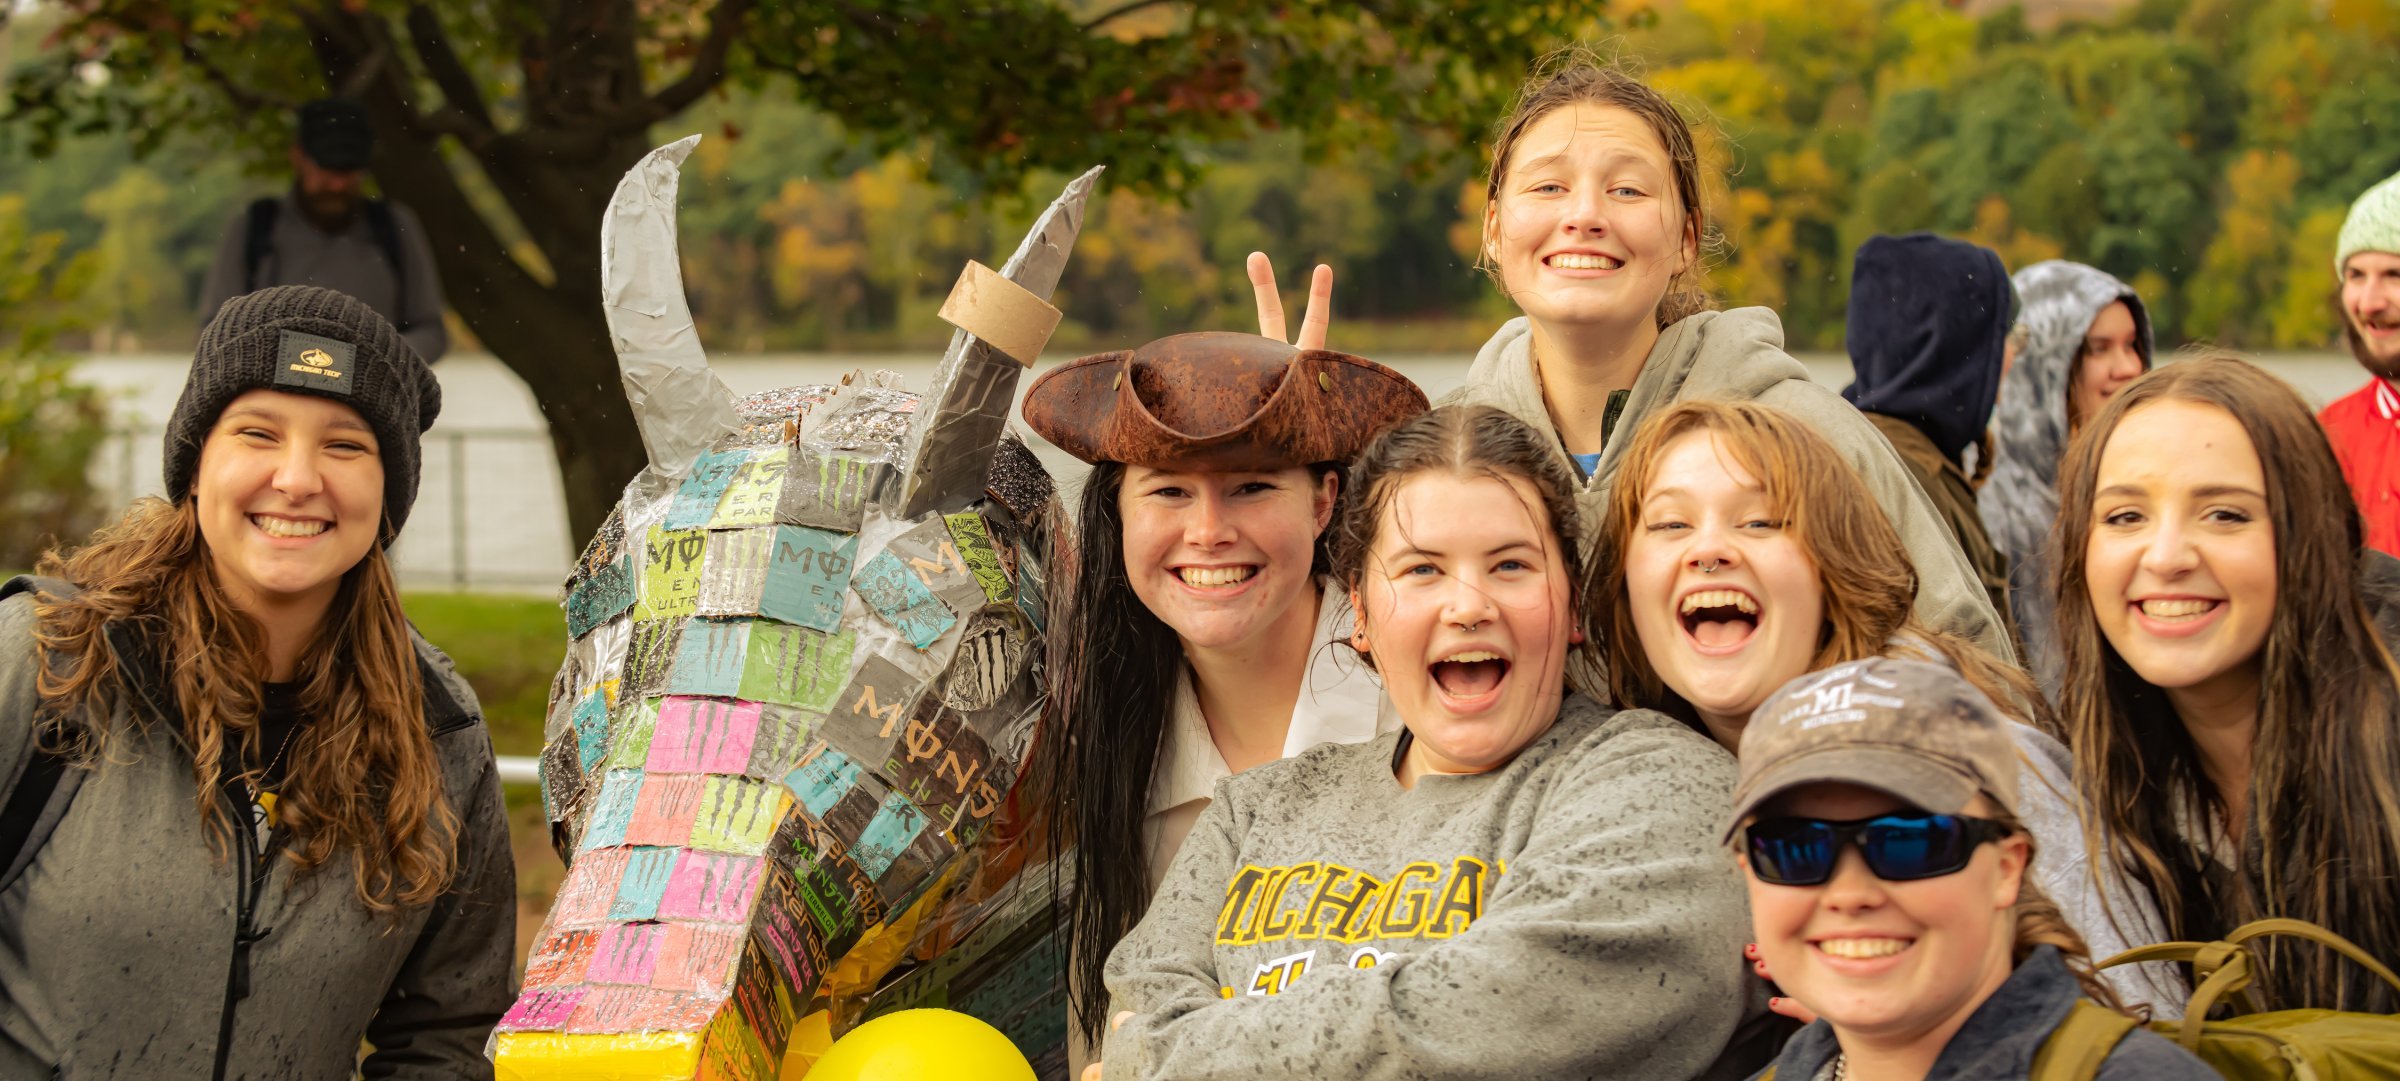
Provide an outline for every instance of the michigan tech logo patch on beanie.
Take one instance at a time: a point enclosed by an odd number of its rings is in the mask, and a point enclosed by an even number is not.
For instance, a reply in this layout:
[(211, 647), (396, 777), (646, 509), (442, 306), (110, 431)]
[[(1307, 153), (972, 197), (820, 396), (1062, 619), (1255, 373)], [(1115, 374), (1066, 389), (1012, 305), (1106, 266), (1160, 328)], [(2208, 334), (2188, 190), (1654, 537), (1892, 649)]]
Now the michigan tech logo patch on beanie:
[(347, 396), (351, 395), (356, 347), (350, 343), (303, 332), (285, 330), (280, 333), (273, 384)]

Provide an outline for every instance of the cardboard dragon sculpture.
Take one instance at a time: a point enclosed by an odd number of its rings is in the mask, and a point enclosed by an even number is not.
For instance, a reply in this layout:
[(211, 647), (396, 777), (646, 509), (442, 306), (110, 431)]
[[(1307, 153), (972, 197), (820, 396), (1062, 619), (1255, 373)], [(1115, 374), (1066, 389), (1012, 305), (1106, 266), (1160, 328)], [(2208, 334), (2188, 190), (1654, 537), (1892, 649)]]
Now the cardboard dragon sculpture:
[(708, 368), (683, 295), (673, 227), (678, 168), (697, 136), (652, 151), (620, 183), (603, 222), (604, 298), (626, 390), (651, 461), (578, 560), (563, 601), (572, 646), (553, 686), (542, 767), (544, 804), (569, 870), (528, 962), (522, 995), (497, 1028), (492, 1051), (502, 1077), (774, 1078), (796, 1023), (845, 957), (933, 896), (975, 843), (1014, 780), (1042, 702), (1043, 565), (1058, 504), (1048, 475), (1005, 427), (1016, 381), (1057, 322), (1048, 302), (1074, 243), (1098, 168), (1069, 184), (998, 273), (972, 263), (942, 314), (958, 327), (929, 393), (919, 398), (880, 376), (855, 386), (797, 386), (737, 399)]

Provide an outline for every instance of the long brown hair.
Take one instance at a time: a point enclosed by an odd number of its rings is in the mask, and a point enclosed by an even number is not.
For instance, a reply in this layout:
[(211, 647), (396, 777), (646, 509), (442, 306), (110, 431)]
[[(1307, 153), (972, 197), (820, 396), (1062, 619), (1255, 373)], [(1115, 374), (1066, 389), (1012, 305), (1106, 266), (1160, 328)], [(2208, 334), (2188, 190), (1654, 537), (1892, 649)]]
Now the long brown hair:
[[(1046, 854), (1073, 851), (1066, 926), (1071, 940), (1071, 1022), (1094, 1044), (1103, 1034), (1109, 999), (1103, 972), (1108, 955), (1141, 918), (1153, 899), (1148, 870), (1152, 857), (1146, 824), (1159, 755), (1166, 744), (1184, 656), (1177, 634), (1135, 594), (1127, 567), (1121, 494), (1128, 469), (1122, 462), (1096, 462), (1083, 485), (1073, 548), (1064, 553), (1052, 579), (1066, 584), (1050, 593), (1049, 699), (1012, 805), (1024, 814), (1022, 829)], [(1328, 533), (1319, 533), (1312, 551), (1311, 586), (1327, 573)], [(1312, 487), (1331, 475), (1342, 491), (1343, 468), (1336, 462), (1308, 466)]]
[(1920, 582), (1896, 530), (1857, 472), (1823, 436), (1789, 413), (1751, 402), (1691, 401), (1677, 404), (1649, 418), (1635, 434), (1610, 497), (1593, 564), (1603, 579), (1592, 595), (1606, 599), (1602, 642), (1613, 696), (1620, 706), (1650, 708), (1678, 717), (1706, 734), (1695, 710), (1658, 675), (1641, 646), (1628, 599), (1625, 554), (1640, 521), (1642, 499), (1670, 445), (1685, 433), (1712, 433), (1733, 463), (1755, 477), (1815, 568), (1823, 600), (1823, 625), (1809, 671), (1892, 652), (1895, 638), (1919, 642), (1945, 662), (2017, 719), (2049, 731), (2058, 726), (2030, 677), (1963, 638), (1928, 627), (1912, 615)]
[[(140, 731), (156, 722), (143, 702), (132, 700), (132, 661), (113, 650), (106, 632), (112, 624), (129, 629), (147, 655), (160, 660), (180, 721), (179, 736), (192, 757), (197, 811), (221, 859), (244, 825), (227, 821), (218, 790), (229, 768), (262, 758), (258, 721), (267, 669), (264, 628), (234, 605), (218, 583), (191, 498), (176, 504), (145, 498), (71, 555), (51, 550), (38, 569), (80, 586), (77, 596), (39, 602), (36, 638), (47, 660), (37, 678), (40, 745), (83, 769), (115, 757), (120, 712)], [(454, 873), (456, 824), (425, 717), (418, 660), (382, 544), (345, 574), (320, 634), (300, 658), (298, 708), (312, 721), (293, 738), (276, 812), (293, 839), (284, 852), (303, 876), (346, 852), (354, 854), (355, 893), (369, 909), (386, 913), (431, 902), (447, 888)], [(236, 775), (255, 784), (259, 770)]]
[[(1575, 483), (1551, 442), (1509, 412), (1486, 405), (1450, 405), (1430, 410), (1379, 434), (1359, 455), (1331, 527), (1332, 575), (1350, 589), (1358, 586), (1386, 509), (1404, 481), (1427, 472), (1499, 479), (1521, 477), (1534, 488), (1559, 546), (1569, 590), (1569, 607), (1579, 628), (1586, 619)], [(1569, 659), (1589, 649), (1590, 630), (1584, 627), (1586, 644), (1569, 644)], [(1372, 667), (1372, 654), (1359, 655)]]
[(1692, 125), (1674, 103), (1641, 80), (1628, 61), (1607, 59), (1589, 46), (1571, 46), (1543, 56), (1530, 70), (1511, 111), (1496, 125), (1486, 182), (1486, 230), (1477, 266), (1494, 277), (1490, 224), (1501, 200), (1502, 186), (1517, 142), (1532, 125), (1558, 109), (1578, 104), (1613, 106), (1633, 113), (1647, 124), (1666, 150), (1682, 219), (1682, 231), (1696, 257), (1672, 277), (1656, 316), (1661, 328), (1713, 306), (1700, 256), (1720, 245), (1705, 204), (1699, 152)]
[[(2400, 672), (2375, 630), (2360, 592), (2363, 527), (2336, 458), (2306, 404), (2283, 382), (2235, 357), (2189, 359), (2143, 375), (2121, 389), (2074, 438), (2059, 472), (2059, 511), (2051, 551), (2064, 672), (2060, 705), (2075, 757), (2075, 779), (2093, 811), (2089, 847), (2149, 886), (2173, 938), (2211, 939), (2252, 918), (2291, 917), (2318, 923), (2389, 962), (2400, 957)], [(2228, 804), (2201, 766), (2195, 746), (2164, 692), (2141, 678), (2108, 641), (2096, 619), (2085, 577), (2100, 460), (2116, 427), (2132, 410), (2171, 399), (2224, 409), (2245, 430), (2261, 464), (2275, 553), (2276, 604), (2260, 656), (2262, 675), (2248, 792), (2249, 822), (2233, 824), (2240, 867), (2232, 876), (2209, 874), (2207, 858), (2182, 836), (2176, 821), (2218, 822)], [(2400, 1001), (2374, 977), (2317, 946), (2278, 939), (2263, 947), (2271, 1001), (2392, 1013)]]

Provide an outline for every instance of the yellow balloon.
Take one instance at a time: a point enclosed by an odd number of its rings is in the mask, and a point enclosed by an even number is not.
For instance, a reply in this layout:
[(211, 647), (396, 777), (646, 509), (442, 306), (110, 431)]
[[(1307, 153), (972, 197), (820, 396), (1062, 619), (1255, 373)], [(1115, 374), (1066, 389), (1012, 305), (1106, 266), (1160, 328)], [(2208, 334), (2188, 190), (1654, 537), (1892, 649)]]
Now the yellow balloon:
[(1024, 1056), (999, 1030), (967, 1014), (941, 1009), (904, 1010), (870, 1020), (835, 1041), (806, 1076), (806, 1081), (1035, 1081), (1035, 1074)]

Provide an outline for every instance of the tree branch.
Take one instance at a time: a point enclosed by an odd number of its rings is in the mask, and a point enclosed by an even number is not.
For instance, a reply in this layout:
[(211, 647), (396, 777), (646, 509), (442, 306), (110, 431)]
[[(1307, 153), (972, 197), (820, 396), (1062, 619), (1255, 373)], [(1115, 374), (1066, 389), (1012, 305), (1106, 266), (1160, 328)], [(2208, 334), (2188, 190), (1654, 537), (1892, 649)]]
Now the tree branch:
[(413, 45), (431, 78), (444, 95), (446, 106), (488, 134), (495, 133), (488, 108), (475, 81), (448, 42), (446, 33), (438, 18), (426, 4), (410, 4), (405, 21)]
[(1082, 29), (1088, 32), (1116, 19), (1150, 7), (1158, 6), (1176, 0), (1127, 0), (1129, 1), (1100, 15), (1082, 25)]
[(733, 43), (738, 39), (754, 0), (719, 0), (710, 15), (709, 32), (684, 76), (649, 97), (642, 107), (628, 115), (616, 118), (613, 127), (619, 131), (637, 130), (680, 112), (721, 83), (727, 74), (727, 63)]
[(290, 111), (297, 108), (297, 103), (245, 87), (211, 61), (192, 41), (178, 36), (175, 41), (185, 59), (199, 69), (208, 80), (218, 86), (237, 106), (246, 111)]
[(447, 135), (457, 139), (464, 148), (480, 157), (502, 137), (454, 105), (447, 104), (432, 112), (403, 120), (404, 127), (431, 140)]

